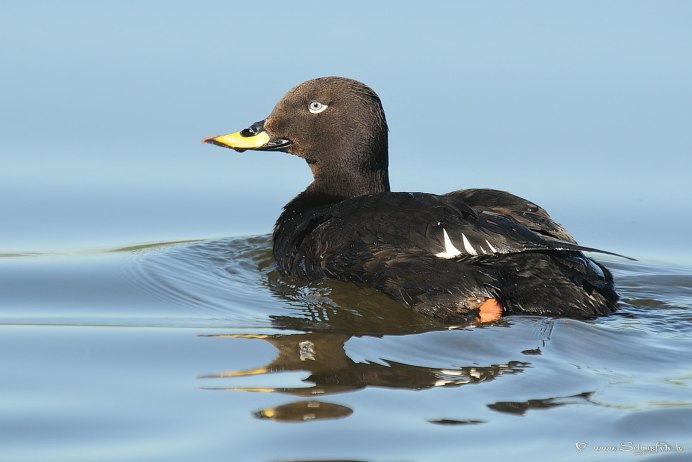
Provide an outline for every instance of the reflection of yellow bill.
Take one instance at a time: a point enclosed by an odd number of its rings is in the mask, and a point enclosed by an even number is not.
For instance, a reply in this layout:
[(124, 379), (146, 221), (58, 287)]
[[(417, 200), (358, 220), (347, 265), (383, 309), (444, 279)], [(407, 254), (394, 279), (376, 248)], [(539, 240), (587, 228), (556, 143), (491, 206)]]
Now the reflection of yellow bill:
[(240, 377), (265, 374), (272, 371), (265, 367), (260, 367), (258, 368), (249, 369), (237, 371), (230, 371), (214, 374), (202, 376), (199, 378), (213, 378), (236, 377)]
[(219, 145), (221, 145), (236, 149), (256, 149), (261, 147), (268, 143), (271, 137), (264, 131), (261, 131), (254, 136), (245, 136), (241, 135), (241, 132), (236, 132), (224, 135), (204, 139), (203, 142), (210, 142)]
[(285, 404), (279, 406), (262, 409), (254, 413), (255, 417), (263, 419), (269, 419), (287, 422), (301, 422), (313, 420), (330, 419), (334, 419), (346, 417), (352, 414), (352, 409), (348, 407), (337, 404), (313, 400), (307, 401), (298, 401)]
[[(274, 335), (264, 334), (210, 334), (206, 335), (200, 335), (206, 337), (217, 337), (230, 338), (253, 339), (266, 339), (274, 337)], [(186, 242), (185, 240), (180, 242)], [(193, 242), (195, 241), (190, 241)]]
[(276, 413), (274, 409), (275, 408), (266, 408), (257, 412), (260, 414), (264, 417), (266, 418), (270, 418), (270, 419), (275, 417)]

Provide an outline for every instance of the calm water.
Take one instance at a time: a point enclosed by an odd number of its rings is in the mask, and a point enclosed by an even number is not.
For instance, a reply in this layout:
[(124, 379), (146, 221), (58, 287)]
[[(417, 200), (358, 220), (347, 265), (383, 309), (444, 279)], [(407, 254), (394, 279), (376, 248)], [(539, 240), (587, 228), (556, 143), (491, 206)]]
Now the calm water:
[[(692, 460), (692, 216), (690, 212), (692, 157), (692, 2), (613, 0), (494, 2), (333, 2), (264, 0), (260, 8), (220, 0), (113, 2), (23, 0), (2, 2), (0, 20), (0, 462), (105, 461), (460, 461), (478, 456), (482, 460)], [(295, 287), (278, 279), (272, 267), (267, 236), (282, 206), (306, 186), (310, 174), (303, 161), (277, 153), (236, 154), (198, 142), (202, 137), (237, 130), (265, 117), (285, 91), (302, 81), (324, 75), (342, 75), (366, 82), (382, 97), (390, 129), (391, 177), (394, 190), (440, 192), (469, 187), (503, 188), (541, 204), (582, 243), (639, 258), (639, 262), (603, 259), (615, 273), (623, 304), (616, 315), (587, 322), (516, 316), (488, 326), (447, 328), (415, 316), (376, 293), (335, 284)]]
[(279, 280), (273, 268), (268, 236), (151, 245), (63, 255), (3, 255), (0, 259), (0, 368), (0, 460), (19, 461), (241, 460), (245, 461), (306, 460), (410, 461), (460, 460), (483, 455), (484, 460), (503, 460), (510, 456), (540, 460), (601, 460), (605, 458), (648, 460), (689, 460), (692, 455), (692, 314), (692, 269), (607, 259), (624, 299), (618, 314), (588, 322), (536, 317), (509, 317), (491, 326), (446, 328), (414, 315), (379, 294), (337, 283), (298, 287)]

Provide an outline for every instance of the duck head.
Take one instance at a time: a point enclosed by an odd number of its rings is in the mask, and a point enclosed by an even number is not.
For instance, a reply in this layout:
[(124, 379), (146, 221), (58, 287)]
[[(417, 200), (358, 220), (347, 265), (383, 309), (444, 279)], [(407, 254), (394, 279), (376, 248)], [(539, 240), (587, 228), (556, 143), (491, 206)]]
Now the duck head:
[(308, 189), (341, 196), (349, 197), (378, 192), (389, 191), (388, 168), (388, 130), (381, 102), (376, 93), (367, 86), (355, 80), (338, 77), (323, 77), (302, 83), (288, 91), (265, 120), (255, 123), (243, 130), (225, 135), (206, 138), (204, 142), (241, 151), (250, 150), (276, 150), (290, 153), (305, 159), (311, 169), (314, 181)]

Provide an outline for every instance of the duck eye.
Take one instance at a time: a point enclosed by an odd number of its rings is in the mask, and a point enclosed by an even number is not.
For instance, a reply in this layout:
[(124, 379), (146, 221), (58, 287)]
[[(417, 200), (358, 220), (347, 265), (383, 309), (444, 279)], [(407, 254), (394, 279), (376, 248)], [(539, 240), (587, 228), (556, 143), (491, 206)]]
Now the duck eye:
[(325, 110), (328, 106), (317, 101), (313, 101), (309, 103), (308, 108), (310, 112), (316, 114), (321, 112)]

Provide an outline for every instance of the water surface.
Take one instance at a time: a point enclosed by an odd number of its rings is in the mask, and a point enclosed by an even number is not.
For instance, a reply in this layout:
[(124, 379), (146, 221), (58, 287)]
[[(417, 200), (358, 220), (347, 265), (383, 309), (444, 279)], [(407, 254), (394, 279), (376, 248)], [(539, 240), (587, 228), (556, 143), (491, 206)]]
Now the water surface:
[[(328, 2), (271, 0), (235, 7), (221, 0), (108, 2), (26, 0), (3, 2), (0, 18), (0, 115), (0, 461), (390, 461), (489, 460), (690, 460), (692, 447), (692, 320), (692, 215), (689, 210), (692, 139), (692, 3), (679, 1), (481, 2)], [(279, 153), (235, 153), (198, 143), (203, 137), (237, 130), (265, 117), (288, 87), (325, 74), (361, 79), (381, 96), (390, 128), (390, 173), (393, 190), (443, 193), (457, 188), (484, 187), (508, 190), (542, 205), (583, 244), (639, 258), (639, 263), (607, 258), (623, 298), (618, 314), (590, 321), (514, 316), (484, 327), (442, 326), (408, 312), (380, 294), (335, 283), (302, 287), (280, 280), (273, 269), (267, 235), (282, 206), (308, 184), (311, 174), (302, 160)]]
[(525, 457), (540, 460), (601, 460), (605, 457), (630, 458), (637, 452), (653, 460), (663, 456), (685, 461), (692, 449), (691, 430), (692, 273), (689, 269), (607, 258), (623, 297), (618, 313), (591, 321), (514, 316), (487, 326), (443, 326), (416, 315), (375, 292), (339, 283), (318, 283), (305, 288), (280, 279), (274, 269), (268, 236), (148, 245), (69, 255), (3, 255), (0, 259), (0, 364), (5, 372), (0, 387), (0, 440), (5, 461), (182, 460), (395, 460), (418, 461), (453, 460), (495, 454), (492, 458)]

